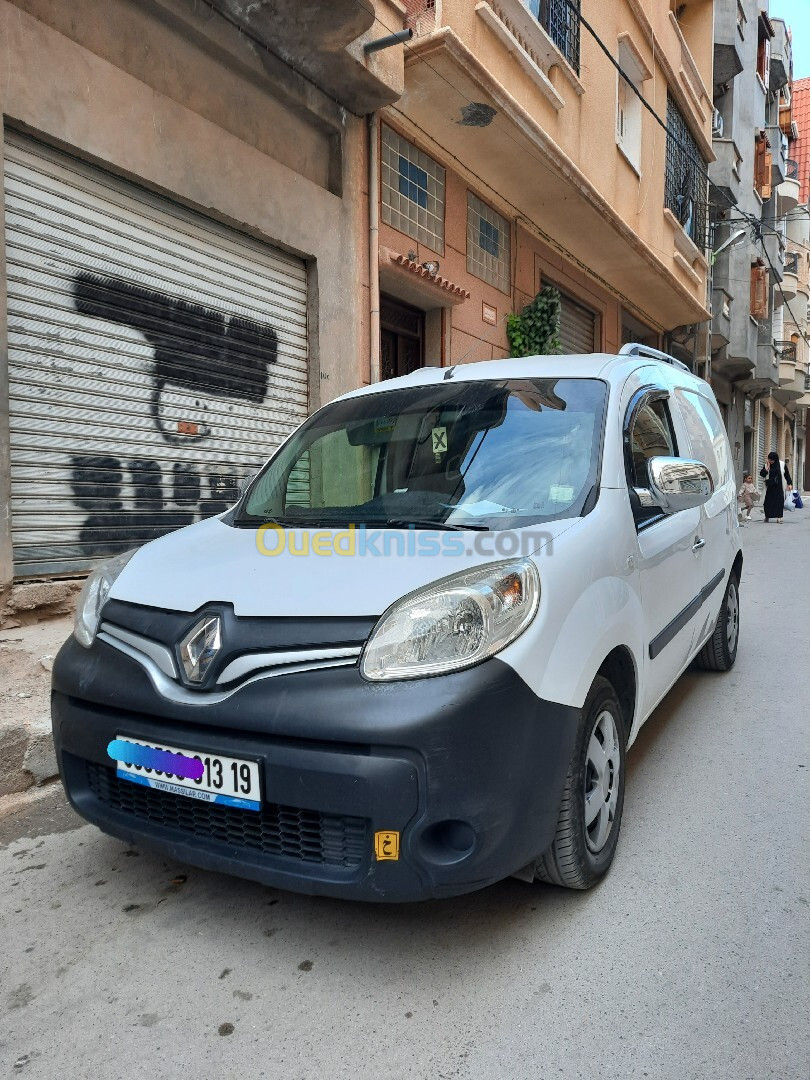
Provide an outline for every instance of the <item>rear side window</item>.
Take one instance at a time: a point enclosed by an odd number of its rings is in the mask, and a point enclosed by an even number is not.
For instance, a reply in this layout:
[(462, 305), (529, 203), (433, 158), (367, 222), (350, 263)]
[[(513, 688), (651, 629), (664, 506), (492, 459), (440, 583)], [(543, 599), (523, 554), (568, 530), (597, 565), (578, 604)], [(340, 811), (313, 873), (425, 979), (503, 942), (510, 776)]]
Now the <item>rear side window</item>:
[(678, 388), (676, 395), (687, 430), (693, 456), (708, 467), (716, 488), (725, 484), (729, 477), (728, 443), (723, 423), (715, 404), (704, 395), (695, 391)]

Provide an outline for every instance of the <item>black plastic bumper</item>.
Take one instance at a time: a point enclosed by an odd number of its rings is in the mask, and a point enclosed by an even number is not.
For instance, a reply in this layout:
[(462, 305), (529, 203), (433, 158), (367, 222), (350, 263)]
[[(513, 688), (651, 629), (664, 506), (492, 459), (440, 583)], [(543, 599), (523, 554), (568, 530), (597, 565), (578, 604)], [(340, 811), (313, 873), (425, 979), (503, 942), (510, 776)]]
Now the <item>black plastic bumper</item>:
[[(522, 868), (551, 844), (579, 714), (578, 710), (538, 699), (512, 668), (495, 658), (463, 673), (384, 685), (364, 682), (356, 667), (285, 675), (249, 683), (221, 704), (183, 706), (158, 694), (141, 664), (101, 641), (87, 651), (71, 637), (54, 663), (52, 703), (53, 731), (62, 778), (72, 805), (86, 818), (114, 836), (204, 868), (227, 872), (295, 891), (366, 900), (406, 901), (459, 894), (486, 886)], [(106, 747), (117, 734), (190, 750), (254, 759), (260, 762), (265, 802), (261, 812), (213, 809), (182, 796), (155, 792), (117, 778)], [(373, 839), (379, 830), (400, 833), (400, 859), (379, 861)]]

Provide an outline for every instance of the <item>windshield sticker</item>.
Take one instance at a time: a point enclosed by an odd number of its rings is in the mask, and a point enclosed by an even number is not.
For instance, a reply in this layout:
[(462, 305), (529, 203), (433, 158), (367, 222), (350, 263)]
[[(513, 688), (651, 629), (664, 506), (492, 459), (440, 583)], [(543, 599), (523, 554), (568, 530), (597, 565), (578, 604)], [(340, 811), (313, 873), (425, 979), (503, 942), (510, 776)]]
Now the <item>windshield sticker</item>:
[(432, 449), (437, 458), (442, 454), (447, 452), (447, 431), (446, 427), (434, 427), (431, 432), (432, 438)]

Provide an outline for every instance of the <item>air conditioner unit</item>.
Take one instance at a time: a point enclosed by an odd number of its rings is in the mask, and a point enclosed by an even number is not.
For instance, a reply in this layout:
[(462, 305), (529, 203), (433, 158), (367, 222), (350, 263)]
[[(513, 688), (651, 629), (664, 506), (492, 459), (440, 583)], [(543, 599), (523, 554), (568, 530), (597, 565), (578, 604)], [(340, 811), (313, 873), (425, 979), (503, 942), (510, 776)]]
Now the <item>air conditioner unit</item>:
[(723, 117), (719, 110), (715, 108), (713, 111), (712, 120), (712, 136), (719, 139), (723, 137), (724, 127), (724, 122)]

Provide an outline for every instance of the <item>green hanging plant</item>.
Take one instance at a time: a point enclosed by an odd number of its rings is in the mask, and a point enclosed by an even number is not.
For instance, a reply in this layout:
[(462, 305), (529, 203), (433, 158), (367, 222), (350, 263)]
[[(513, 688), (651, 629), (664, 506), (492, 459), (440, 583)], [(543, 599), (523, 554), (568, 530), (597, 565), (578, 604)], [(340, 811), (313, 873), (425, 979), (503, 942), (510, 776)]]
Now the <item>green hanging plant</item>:
[(506, 330), (512, 356), (519, 357), (538, 355), (559, 354), (561, 350), (560, 334), (560, 319), (561, 303), (559, 291), (552, 286), (548, 285), (541, 289), (531, 302), (525, 306), (520, 314), (512, 314), (507, 317)]

